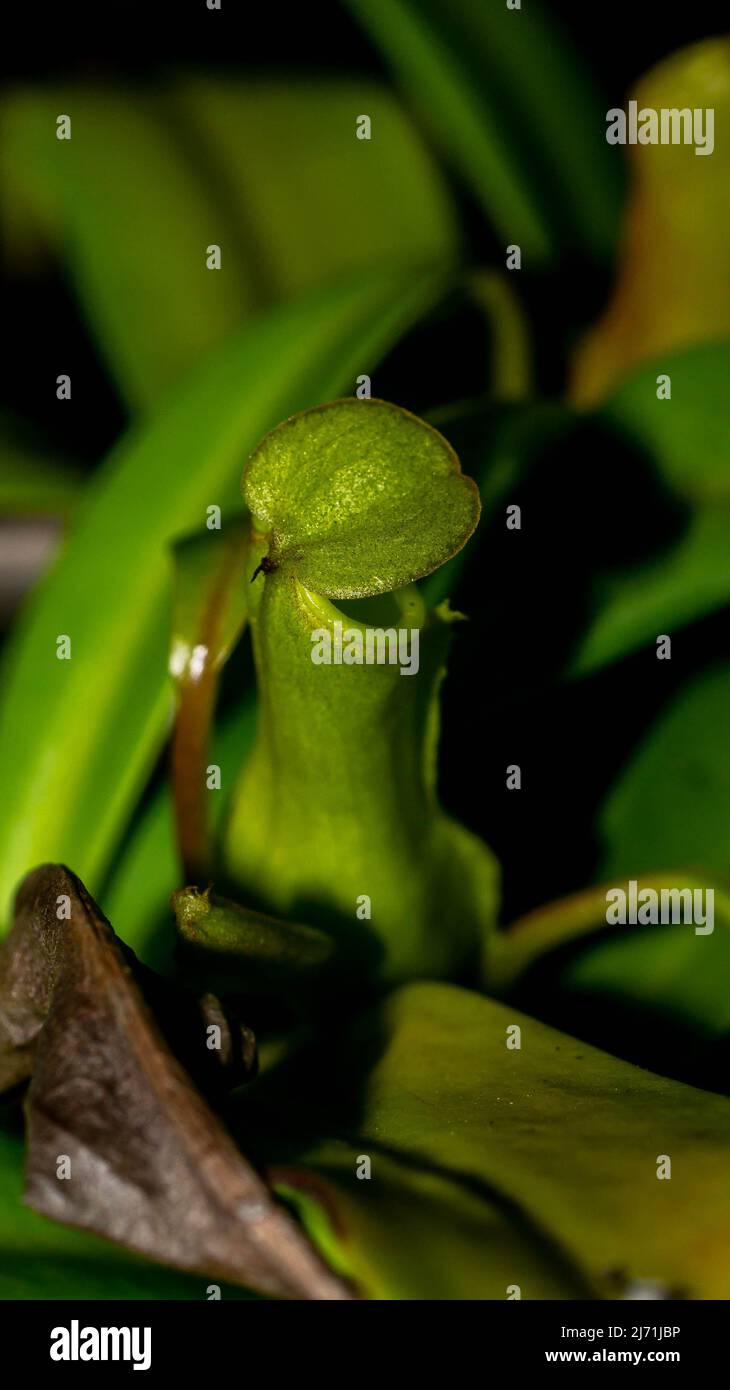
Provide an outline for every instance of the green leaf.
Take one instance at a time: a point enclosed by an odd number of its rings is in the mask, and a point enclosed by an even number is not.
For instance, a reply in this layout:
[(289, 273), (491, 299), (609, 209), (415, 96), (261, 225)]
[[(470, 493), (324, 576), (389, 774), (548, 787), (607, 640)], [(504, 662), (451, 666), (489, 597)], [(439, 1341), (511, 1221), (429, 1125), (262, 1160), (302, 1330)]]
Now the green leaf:
[(456, 455), (442, 436), (407, 411), (381, 401), (346, 399), (297, 415), (272, 431), (253, 453), (244, 472), (243, 491), (258, 530), (270, 537), (268, 563), (273, 566), (288, 565), (307, 588), (331, 598), (359, 598), (393, 591), (436, 569), (463, 546), (478, 522), (480, 497), (474, 481), (462, 475)]
[(631, 653), (646, 643), (653, 643), (660, 634), (672, 635), (687, 624), (723, 606), (730, 601), (730, 506), (697, 509), (684, 536), (669, 554), (599, 584), (595, 605), (596, 615), (582, 638), (570, 664), (570, 674), (581, 675)]
[[(631, 933), (588, 942), (586, 950), (573, 954), (561, 975), (561, 987), (584, 998), (608, 1000), (615, 1006), (629, 1005), (646, 1019), (653, 1015), (669, 1021), (676, 1032), (678, 1023), (693, 1037), (702, 1042), (722, 1041), (730, 1029), (730, 1002), (726, 985), (730, 969), (730, 897), (715, 887), (715, 927), (711, 936), (697, 936), (692, 926), (684, 924), (631, 929)], [(697, 882), (690, 874), (674, 874), (671, 886), (692, 887)], [(708, 1085), (718, 1078), (702, 1076), (700, 1082)], [(723, 1062), (723, 1088), (727, 1082), (727, 1069)], [(707, 1068), (712, 1058), (700, 1059)], [(697, 885), (706, 892), (707, 881)]]
[(522, 1299), (591, 1297), (594, 1292), (565, 1261), (518, 1213), (444, 1174), (380, 1153), (374, 1154), (369, 1181), (357, 1178), (360, 1155), (353, 1146), (329, 1144), (304, 1155), (296, 1164), (272, 1171), (276, 1191), (293, 1205), (308, 1234), (329, 1264), (352, 1281), (363, 1295), (372, 1299), (505, 1300), (517, 1282)]
[[(169, 627), (165, 601), (170, 579), (169, 543), (205, 522), (207, 506), (220, 505), (224, 518), (239, 509), (238, 489), (241, 463), (263, 432), (289, 412), (332, 396), (353, 382), (359, 370), (372, 364), (439, 295), (441, 279), (411, 270), (370, 273), (277, 311), (243, 331), (145, 426), (122, 442), (94, 480), (83, 515), (62, 558), (24, 613), (9, 654), (0, 717), (0, 753), (5, 793), (0, 818), (1, 917), (5, 917), (13, 886), (27, 869), (44, 860), (67, 862), (97, 890), (122, 828), (160, 748), (170, 718), (172, 693), (165, 669)], [(56, 641), (59, 634), (71, 636), (71, 660), (57, 660)]]
[[(680, 496), (693, 503), (726, 504), (730, 502), (730, 405), (727, 386), (730, 375), (730, 339), (725, 339), (666, 354), (626, 376), (599, 410), (598, 416), (627, 434), (650, 454), (667, 483)], [(671, 377), (671, 400), (662, 400), (657, 397), (657, 377), (661, 372)]]
[(17, 421), (10, 418), (3, 411), (0, 415), (0, 516), (42, 516), (67, 518), (72, 514), (77, 504), (82, 476), (77, 466), (69, 460), (60, 460)]
[(115, 922), (118, 935), (144, 963), (165, 974), (174, 969), (174, 930), (170, 903), (171, 895), (183, 880), (184, 873), (176, 841), (175, 817), (169, 780), (166, 776), (130, 815), (128, 833), (117, 849), (104, 886), (104, 904), (109, 918)]
[(701, 873), (730, 876), (730, 665), (722, 664), (700, 674), (680, 689), (663, 711), (616, 780), (600, 814), (600, 835), (603, 846), (600, 871), (602, 877), (635, 875), (659, 864), (664, 868), (691, 868)]
[[(452, 986), (421, 983), (399, 990), (353, 1034), (352, 1049), (340, 1051), (342, 1076), (373, 1052), (378, 1060), (362, 1084), (356, 1120), (359, 1150), (377, 1161), (379, 1152), (437, 1169), (445, 1177), (472, 1182), (525, 1212), (531, 1226), (565, 1252), (587, 1279), (610, 1295), (609, 1274), (621, 1270), (626, 1280), (648, 1280), (692, 1298), (726, 1298), (730, 1290), (730, 1204), (726, 1178), (730, 1151), (730, 1101), (635, 1068), (500, 1004)], [(667, 1153), (672, 1161), (671, 1181), (657, 1179), (657, 1158)], [(521, 1027), (521, 1048), (508, 1048), (509, 1028)], [(521, 1283), (522, 1258), (515, 1263), (513, 1282)]]
[(460, 174), (468, 181), (505, 244), (518, 244), (532, 261), (547, 260), (569, 245), (603, 258), (613, 248), (618, 218), (620, 168), (606, 144), (603, 112), (582, 71), (580, 60), (568, 47), (557, 27), (533, 4), (518, 14), (501, 4), (474, 5), (473, 0), (348, 0), (350, 9), (379, 46), (405, 88), (425, 125), (430, 128)]
[[(267, 298), (285, 298), (367, 266), (384, 265), (407, 258), (426, 262), (457, 255), (458, 238), (448, 190), (418, 131), (387, 89), (368, 80), (342, 78), (241, 80), (182, 74), (166, 96), (172, 118), (193, 136), (209, 183), (212, 172), (219, 178), (236, 230), (236, 245), (245, 264), (255, 269), (257, 285)], [(358, 113), (369, 114), (373, 139), (356, 138)]]
[[(382, 265), (452, 258), (456, 240), (448, 195), (419, 137), (387, 92), (368, 84), (341, 82), (245, 82), (185, 75), (130, 90), (107, 84), (15, 89), (0, 109), (0, 187), (6, 231), (17, 261), (26, 260), (35, 234), (64, 261), (95, 339), (127, 403), (146, 410), (249, 319), (253, 311), (303, 291)], [(372, 143), (356, 139), (355, 122), (365, 100), (377, 131)], [(57, 114), (71, 115), (72, 139), (56, 140)], [(221, 269), (207, 269), (207, 248), (220, 246)]]
[[(59, 243), (98, 343), (128, 402), (135, 407), (146, 407), (232, 332), (254, 304), (251, 273), (233, 251), (236, 230), (224, 207), (212, 210), (204, 187), (171, 128), (157, 118), (154, 98), (141, 91), (131, 95), (106, 84), (102, 90), (80, 87), (49, 90), (19, 89), (7, 99), (1, 118), (6, 143), (2, 173), (7, 199), (15, 201), (41, 225), (47, 240)], [(206, 269), (206, 247), (214, 241), (227, 249), (221, 272)], [(72, 139), (56, 140), (57, 114), (66, 112), (72, 119)]]
[[(730, 343), (725, 341), (697, 347), (656, 362), (626, 378), (597, 416), (644, 449), (667, 484), (686, 507), (687, 526), (677, 543), (668, 551), (600, 581), (596, 590), (595, 614), (570, 662), (572, 674), (581, 674), (620, 657), (730, 602), (730, 407), (727, 384), (730, 374)], [(672, 385), (671, 400), (657, 399), (657, 373), (669, 374)]]
[(581, 996), (613, 1000), (618, 1005), (631, 1004), (646, 1020), (657, 1015), (690, 1028), (695, 1036), (705, 1039), (721, 1038), (730, 1027), (730, 1003), (726, 983), (730, 969), (730, 893), (714, 879), (710, 882), (680, 868), (660, 874), (640, 874), (635, 892), (682, 888), (705, 892), (712, 887), (714, 928), (709, 934), (696, 933), (692, 924), (607, 926), (607, 890), (620, 887), (629, 895), (629, 882), (617, 878), (535, 910), (490, 939), (485, 972), (491, 989), (506, 997), (532, 971), (544, 965), (558, 965), (560, 988)]

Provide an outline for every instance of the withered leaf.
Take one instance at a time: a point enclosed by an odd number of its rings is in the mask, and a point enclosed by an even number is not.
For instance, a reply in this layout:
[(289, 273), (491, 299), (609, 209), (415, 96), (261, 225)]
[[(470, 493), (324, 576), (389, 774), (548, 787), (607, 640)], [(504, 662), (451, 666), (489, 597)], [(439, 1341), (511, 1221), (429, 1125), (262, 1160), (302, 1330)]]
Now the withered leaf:
[[(183, 1006), (173, 1031), (159, 1027), (157, 1012), (170, 1014), (170, 987), (141, 971), (77, 878), (63, 866), (46, 865), (32, 871), (19, 887), (14, 928), (0, 951), (0, 1088), (6, 1089), (33, 1075), (26, 1099), (27, 1137), (26, 1200), (34, 1209), (54, 1219), (92, 1230), (165, 1264), (234, 1282), (270, 1296), (306, 1299), (347, 1299), (353, 1295), (326, 1267), (238, 1149), (168, 1045), (165, 1035), (179, 1039), (191, 1022)], [(198, 1021), (201, 1053), (206, 1051), (206, 1019), (227, 1025), (217, 1001), (208, 998)], [(64, 904), (69, 918), (56, 916)]]

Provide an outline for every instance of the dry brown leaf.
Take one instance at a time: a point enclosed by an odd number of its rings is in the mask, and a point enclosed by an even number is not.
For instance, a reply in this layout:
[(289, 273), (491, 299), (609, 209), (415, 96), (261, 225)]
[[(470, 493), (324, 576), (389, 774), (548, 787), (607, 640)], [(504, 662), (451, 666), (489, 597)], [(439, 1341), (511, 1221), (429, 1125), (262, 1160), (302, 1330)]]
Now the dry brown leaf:
[[(26, 1100), (28, 1148), (25, 1200), (38, 1211), (57, 1220), (94, 1231), (165, 1264), (238, 1283), (266, 1295), (302, 1299), (348, 1299), (350, 1290), (326, 1268), (212, 1112), (165, 1040), (174, 1037), (175, 1052), (199, 1052), (202, 1073), (210, 1064), (205, 1031), (211, 1020), (222, 1026), (223, 1054), (250, 1063), (250, 1036), (234, 1048), (232, 1030), (217, 1001), (208, 997), (196, 1024), (189, 1004), (137, 965), (77, 878), (63, 866), (45, 865), (28, 874), (17, 896), (15, 924), (0, 953), (0, 1090), (32, 1077)], [(71, 1176), (59, 1177), (66, 1156)], [(158, 1026), (158, 1013), (169, 1021)]]

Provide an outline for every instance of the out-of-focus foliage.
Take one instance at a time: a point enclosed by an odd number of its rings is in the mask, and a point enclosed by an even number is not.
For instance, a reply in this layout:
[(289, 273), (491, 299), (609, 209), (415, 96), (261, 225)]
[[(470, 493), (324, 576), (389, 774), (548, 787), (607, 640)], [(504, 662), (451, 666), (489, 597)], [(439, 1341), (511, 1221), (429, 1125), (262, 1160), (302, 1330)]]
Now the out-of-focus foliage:
[[(573, 658), (573, 670), (578, 674), (613, 660), (730, 602), (730, 343), (725, 341), (696, 347), (664, 358), (625, 376), (596, 417), (618, 430), (618, 441), (625, 439), (642, 450), (681, 508), (684, 516), (681, 534), (669, 549), (638, 561), (628, 569), (603, 578), (596, 586), (593, 618), (586, 627)], [(657, 378), (662, 373), (671, 377), (671, 401), (657, 395)], [(633, 507), (629, 494), (626, 507)]]
[(48, 446), (28, 436), (28, 432), (3, 413), (0, 417), (0, 516), (42, 516), (66, 518), (72, 515), (77, 503), (82, 479), (79, 470), (71, 460), (55, 458)]
[[(48, 251), (64, 259), (95, 339), (131, 407), (148, 407), (263, 306), (374, 265), (447, 259), (455, 252), (455, 226), (439, 177), (417, 135), (388, 93), (368, 83), (239, 83), (182, 78), (136, 92), (84, 86), (11, 91), (0, 108), (0, 214), (11, 259), (22, 264)], [(364, 102), (375, 128), (372, 142), (357, 140), (355, 119)], [(72, 139), (56, 140), (57, 113), (72, 117)], [(221, 271), (207, 270), (205, 253), (211, 244), (221, 248)]]
[(662, 868), (692, 867), (712, 875), (719, 873), (730, 879), (730, 667), (726, 664), (702, 672), (672, 698), (618, 778), (602, 811), (600, 829), (604, 852), (601, 868), (604, 876), (645, 871), (660, 864)]
[(377, 42), (408, 94), (421, 119), (449, 160), (475, 191), (489, 220), (507, 244), (518, 244), (532, 263), (555, 259), (566, 250), (580, 249), (603, 259), (613, 250), (619, 211), (620, 170), (605, 144), (600, 106), (582, 67), (545, 10), (531, 6), (516, 14), (500, 3), (475, 5), (472, 0), (348, 0), (349, 7)]
[(694, 143), (629, 146), (632, 178), (618, 281), (606, 313), (582, 344), (575, 363), (573, 394), (583, 404), (602, 398), (636, 364), (696, 343), (727, 336), (730, 331), (730, 259), (727, 253), (727, 228), (730, 221), (730, 154), (725, 134), (730, 118), (730, 39), (711, 39), (667, 57), (643, 78), (630, 98), (643, 108), (714, 112), (714, 148), (711, 154), (695, 154)]
[[(662, 874), (641, 872), (634, 881), (636, 895), (651, 890), (659, 895), (680, 885), (693, 893), (713, 889), (713, 931), (696, 930), (691, 923), (606, 925), (607, 893), (619, 887), (630, 899), (630, 881), (618, 873), (604, 883), (535, 910), (491, 940), (486, 965), (490, 987), (504, 997), (522, 998), (528, 981), (530, 1003), (547, 987), (553, 969), (562, 989), (590, 1000), (612, 1002), (616, 1009), (628, 1005), (659, 1023), (681, 1022), (684, 1032), (700, 1043), (721, 1041), (730, 1026), (730, 1001), (726, 984), (730, 967), (730, 880), (688, 869), (680, 862)], [(631, 1052), (630, 1023), (626, 1023), (627, 1034), (623, 1037), (615, 1024), (615, 1041), (622, 1051)]]

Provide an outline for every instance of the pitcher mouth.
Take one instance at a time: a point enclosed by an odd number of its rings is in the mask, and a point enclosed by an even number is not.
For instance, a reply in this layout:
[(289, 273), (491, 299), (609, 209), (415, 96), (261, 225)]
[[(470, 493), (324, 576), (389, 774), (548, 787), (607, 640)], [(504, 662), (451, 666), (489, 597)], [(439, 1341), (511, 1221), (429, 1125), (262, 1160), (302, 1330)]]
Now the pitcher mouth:
[(364, 635), (371, 628), (386, 628), (407, 626), (411, 628), (422, 628), (429, 619), (429, 611), (421, 593), (415, 584), (387, 593), (355, 600), (334, 601), (309, 589), (297, 579), (297, 590), (303, 606), (309, 610), (318, 627), (327, 627), (334, 633), (336, 622), (348, 628), (357, 629)]

